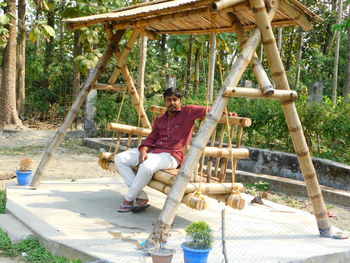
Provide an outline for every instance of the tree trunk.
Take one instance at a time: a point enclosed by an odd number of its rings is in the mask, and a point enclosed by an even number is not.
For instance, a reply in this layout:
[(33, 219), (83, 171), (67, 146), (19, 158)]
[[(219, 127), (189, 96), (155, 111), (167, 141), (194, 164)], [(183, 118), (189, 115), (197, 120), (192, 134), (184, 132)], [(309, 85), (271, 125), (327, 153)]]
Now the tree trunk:
[(75, 30), (77, 31), (74, 31), (74, 39), (73, 58), (73, 86), (72, 97), (74, 98), (78, 95), (80, 91), (80, 87), (81, 75), (78, 68), (78, 63), (76, 62), (74, 62), (74, 58), (82, 54), (82, 47), (80, 43), (79, 42), (80, 34), (81, 34), (79, 30)]
[(282, 56), (281, 52), (282, 48), (282, 35), (283, 29), (284, 28), (280, 27), (278, 29), (277, 45), (279, 51)]
[(298, 89), (300, 84), (300, 76), (301, 66), (300, 64), (302, 56), (302, 47), (304, 35), (303, 36), (303, 31), (304, 30), (300, 29), (299, 36), (298, 35), (297, 45), (296, 60), (297, 68), (295, 84), (295, 88)]
[(18, 27), (17, 50), (17, 70), (16, 91), (17, 93), (16, 104), (19, 115), (23, 115), (24, 113), (25, 88), (25, 47), (26, 35), (25, 18), (26, 0), (18, 0)]
[[(345, 76), (345, 82), (343, 91), (343, 95), (346, 101), (350, 101), (350, 27), (348, 27), (347, 30), (347, 44), (346, 55), (346, 59)], [(348, 19), (350, 19), (350, 5), (349, 8), (349, 12)]]
[(196, 94), (198, 92), (200, 79), (200, 72), (199, 67), (200, 69), (199, 56), (199, 52), (200, 48), (197, 48), (195, 54), (195, 78), (194, 93)]
[[(337, 90), (338, 72), (339, 58), (340, 38), (340, 31), (337, 30), (336, 33), (336, 44), (334, 60), (333, 82), (332, 89), (332, 100), (333, 104), (335, 104), (337, 99)], [(339, 0), (338, 12), (337, 17), (337, 24), (340, 24), (342, 19), (342, 12), (343, 0)]]
[(192, 48), (194, 40), (194, 37), (191, 33), (189, 41), (189, 49), (187, 53), (187, 66), (186, 79), (186, 83), (185, 90), (186, 95), (190, 94), (190, 86), (191, 74), (192, 56)]
[[(44, 74), (45, 78), (42, 83), (41, 88), (48, 89), (50, 86), (50, 68), (53, 61), (54, 39), (53, 37), (50, 37), (49, 41), (46, 42), (45, 47), (45, 59), (44, 66), (45, 64), (44, 70)], [(55, 28), (55, 10), (49, 10), (47, 13), (47, 24), (53, 28)], [(53, 0), (48, 1), (52, 3)]]
[(213, 102), (214, 84), (215, 69), (216, 55), (216, 34), (212, 33), (211, 32), (210, 52), (209, 70), (208, 79), (208, 89), (209, 93), (208, 94), (208, 98), (209, 102)]
[(143, 107), (144, 97), (144, 81), (145, 69), (147, 58), (147, 44), (148, 38), (143, 34), (141, 34), (140, 37), (140, 53), (139, 62), (138, 75), (138, 79), (137, 83), (138, 89), (140, 96), (140, 106)]
[(293, 26), (291, 29), (291, 35), (289, 41), (288, 52), (288, 56), (286, 56), (287, 58), (286, 65), (285, 67), (287, 71), (290, 69), (292, 60), (292, 56), (294, 43), (294, 35), (295, 31)]
[(7, 0), (7, 6), (5, 10), (5, 13), (10, 15), (10, 23), (6, 27), (9, 33), (9, 37), (6, 45), (3, 52), (2, 69), (2, 76), (0, 94), (0, 132), (4, 129), (5, 124), (8, 123), (19, 125), (22, 125), (17, 113), (16, 104), (16, 44), (17, 40), (16, 31), (16, 22), (14, 18), (16, 15), (16, 0)]

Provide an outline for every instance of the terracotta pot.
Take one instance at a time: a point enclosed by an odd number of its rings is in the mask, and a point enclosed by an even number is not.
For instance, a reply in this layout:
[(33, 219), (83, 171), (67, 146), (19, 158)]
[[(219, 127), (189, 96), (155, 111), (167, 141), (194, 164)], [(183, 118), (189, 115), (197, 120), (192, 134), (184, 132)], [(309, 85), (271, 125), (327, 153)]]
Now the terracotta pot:
[(151, 253), (153, 263), (171, 263), (173, 256), (174, 255), (176, 251), (174, 249), (160, 248), (150, 248), (149, 251), (150, 255)]

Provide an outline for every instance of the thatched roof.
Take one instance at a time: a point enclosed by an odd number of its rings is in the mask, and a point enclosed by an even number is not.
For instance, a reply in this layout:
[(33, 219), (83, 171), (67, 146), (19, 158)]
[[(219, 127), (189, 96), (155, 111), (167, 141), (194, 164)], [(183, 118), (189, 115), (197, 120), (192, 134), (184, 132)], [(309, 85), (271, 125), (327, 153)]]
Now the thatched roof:
[[(215, 27), (217, 32), (232, 32), (233, 17), (237, 18), (247, 31), (255, 27), (255, 19), (254, 14), (250, 7), (249, 0), (223, 0), (216, 2), (209, 0), (160, 0), (121, 8), (109, 13), (74, 18), (65, 20), (71, 29), (73, 30), (100, 23), (108, 22), (112, 23), (115, 29), (126, 29), (130, 28), (141, 27), (148, 31), (155, 33), (179, 34), (200, 33), (210, 32)], [(295, 0), (281, 0), (279, 8), (272, 22), (273, 25), (278, 26), (301, 25), (305, 31), (311, 29), (313, 22), (322, 21), (317, 15)]]

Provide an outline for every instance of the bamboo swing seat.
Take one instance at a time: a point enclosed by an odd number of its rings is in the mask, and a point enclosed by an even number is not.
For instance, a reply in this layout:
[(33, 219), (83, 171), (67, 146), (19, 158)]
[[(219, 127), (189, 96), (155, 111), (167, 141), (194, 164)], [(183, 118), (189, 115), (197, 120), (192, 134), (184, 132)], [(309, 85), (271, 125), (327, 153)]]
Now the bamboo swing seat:
[[(193, 209), (202, 210), (207, 207), (207, 199), (201, 197), (195, 194), (199, 191), (203, 194), (223, 202), (236, 209), (242, 209), (244, 206), (244, 200), (238, 196), (244, 189), (242, 184), (238, 183), (225, 182), (227, 171), (228, 161), (231, 157), (235, 160), (249, 157), (249, 150), (239, 147), (242, 139), (243, 128), (251, 125), (251, 120), (247, 118), (227, 116), (223, 116), (219, 122), (221, 125), (218, 130), (220, 135), (216, 143), (216, 131), (213, 133), (210, 145), (206, 147), (202, 158), (205, 158), (208, 165), (204, 166), (204, 159), (198, 167), (202, 172), (196, 172), (186, 187), (184, 196), (182, 202)], [(115, 171), (114, 158), (117, 152), (139, 146), (143, 137), (151, 133), (151, 129), (116, 123), (109, 123), (108, 129), (117, 133), (114, 152), (101, 152), (99, 158), (99, 166), (106, 170)], [(172, 169), (170, 170), (162, 170), (155, 173), (148, 186), (161, 192), (167, 195), (170, 191), (171, 187), (175, 180), (178, 170)], [(231, 133), (233, 133), (234, 127), (238, 127), (238, 131), (236, 137), (238, 148), (228, 148), (224, 146), (225, 132), (229, 124)], [(166, 112), (165, 107), (151, 106), (149, 110), (153, 113), (153, 122), (160, 115)], [(233, 164), (231, 170), (232, 176), (234, 176), (235, 164)], [(184, 151), (185, 155), (189, 149), (185, 147)], [(203, 170), (206, 170), (204, 175)]]

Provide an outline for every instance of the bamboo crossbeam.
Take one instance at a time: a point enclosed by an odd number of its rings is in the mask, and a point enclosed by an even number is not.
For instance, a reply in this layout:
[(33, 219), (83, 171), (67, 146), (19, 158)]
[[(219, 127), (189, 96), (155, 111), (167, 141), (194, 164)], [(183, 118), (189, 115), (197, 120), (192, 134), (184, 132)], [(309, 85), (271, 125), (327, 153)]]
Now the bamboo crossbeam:
[(302, 30), (308, 31), (312, 29), (312, 22), (308, 20), (308, 18), (300, 11), (294, 6), (294, 7), (290, 5), (288, 1), (282, 0), (280, 6), (280, 10), (288, 14), (289, 18), (290, 17), (299, 25), (304, 29)]
[(128, 56), (131, 50), (131, 49), (140, 33), (140, 30), (135, 28), (127, 43), (123, 51), (118, 59), (118, 62), (111, 76), (108, 81), (109, 84), (114, 84), (119, 76), (122, 69), (126, 62)]
[[(228, 124), (238, 126), (247, 127), (251, 126), (252, 122), (250, 118), (241, 117), (227, 116), (229, 117), (223, 116), (222, 115), (218, 123), (222, 123), (226, 124), (227, 122), (227, 117), (228, 119)], [(157, 115), (162, 114), (166, 112), (166, 108), (164, 107), (152, 105), (151, 107), (150, 105), (149, 111)], [(199, 119), (204, 121), (205, 117), (203, 117)]]
[(113, 91), (122, 91), (126, 90), (126, 86), (125, 85), (117, 84), (112, 84), (114, 85), (109, 84), (105, 84), (97, 83), (92, 86), (92, 89), (100, 90)]
[(233, 157), (239, 159), (247, 158), (249, 157), (249, 153), (248, 149), (242, 148), (231, 148), (233, 149), (228, 148), (210, 147), (205, 147), (205, 153), (204, 153), (206, 157), (211, 157), (226, 158), (230, 158), (232, 152)]
[(276, 99), (278, 100), (285, 101), (287, 100), (294, 101), (298, 99), (298, 96), (296, 91), (288, 90), (274, 90), (274, 94), (270, 95), (263, 95), (261, 90), (253, 88), (229, 87), (224, 92), (223, 96), (228, 97), (236, 97), (255, 98)]
[[(295, 105), (294, 101), (290, 101), (281, 101), (281, 106), (285, 116), (289, 131), (291, 135), (296, 154), (298, 158), (301, 170), (304, 177), (309, 197), (313, 207), (313, 212), (316, 219), (320, 235), (328, 237), (332, 235), (331, 225), (327, 216), (327, 212), (320, 187), (318, 181), (316, 172), (312, 162), (310, 154), (304, 135), (303, 130)], [(250, 0), (252, 7), (260, 11), (255, 13), (257, 24), (261, 32), (267, 59), (270, 66), (275, 83), (279, 89), (290, 90), (288, 80), (284, 68), (276, 43), (269, 21), (267, 19), (266, 11), (263, 0)]]
[[(185, 194), (182, 199), (181, 202), (185, 204), (191, 208), (198, 210), (204, 210), (207, 206), (205, 199), (201, 199), (191, 194)], [(148, 186), (157, 190), (167, 195), (170, 193), (171, 188), (172, 187), (158, 181), (153, 180), (152, 179), (148, 185)]]
[(145, 30), (143, 31), (145, 35), (148, 39), (153, 40), (153, 41), (157, 39), (157, 37), (156, 33), (153, 32), (149, 30)]
[(64, 137), (68, 128), (69, 128), (75, 117), (78, 110), (86, 99), (91, 87), (97, 80), (101, 74), (104, 69), (106, 64), (117, 48), (118, 44), (124, 35), (124, 31), (119, 31), (113, 38), (97, 64), (95, 68), (89, 76), (83, 87), (76, 98), (61, 127), (57, 131), (54, 138), (51, 142), (37, 168), (30, 185), (33, 187), (38, 187), (40, 184), (41, 178), (45, 171), (48, 164)]
[(151, 129), (144, 128), (135, 126), (128, 125), (116, 123), (109, 123), (108, 128), (108, 130), (114, 131), (125, 132), (123, 133), (134, 134), (140, 136), (146, 136), (150, 134), (151, 133)]
[(244, 1), (245, 0), (222, 0), (218, 1), (214, 1), (211, 5), (211, 11), (213, 12), (217, 12), (223, 9), (240, 3)]
[(240, 195), (234, 194), (219, 195), (215, 194), (208, 194), (208, 197), (212, 198), (224, 203), (229, 206), (235, 209), (241, 210), (242, 209), (245, 207), (245, 201)]
[(99, 160), (114, 161), (115, 153), (109, 152), (101, 152), (99, 155)]

